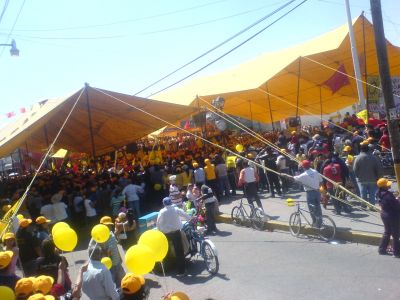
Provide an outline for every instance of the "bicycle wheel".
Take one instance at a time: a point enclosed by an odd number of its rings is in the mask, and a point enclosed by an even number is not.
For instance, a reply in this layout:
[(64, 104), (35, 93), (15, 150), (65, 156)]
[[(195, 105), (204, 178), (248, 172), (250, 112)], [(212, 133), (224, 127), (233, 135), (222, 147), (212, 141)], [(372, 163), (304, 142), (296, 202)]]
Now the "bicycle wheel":
[(319, 229), (319, 235), (323, 240), (328, 241), (334, 239), (336, 231), (336, 226), (334, 222), (329, 216), (323, 215), (321, 225)]
[(296, 237), (300, 234), (301, 226), (301, 217), (299, 212), (294, 212), (290, 215), (289, 222), (289, 228), (292, 235)]
[(219, 269), (219, 262), (217, 254), (215, 248), (214, 244), (210, 241), (208, 240), (204, 240), (202, 244), (202, 253), (201, 251), (205, 264), (206, 268), (209, 273), (213, 275), (217, 273)]
[(231, 212), (231, 216), (232, 222), (234, 225), (238, 225), (238, 226), (242, 225), (245, 219), (243, 212), (240, 208), (239, 206), (234, 206)]
[(264, 214), (261, 209), (257, 208), (252, 208), (251, 220), (252, 226), (254, 229), (259, 230), (264, 230), (265, 223), (264, 222)]

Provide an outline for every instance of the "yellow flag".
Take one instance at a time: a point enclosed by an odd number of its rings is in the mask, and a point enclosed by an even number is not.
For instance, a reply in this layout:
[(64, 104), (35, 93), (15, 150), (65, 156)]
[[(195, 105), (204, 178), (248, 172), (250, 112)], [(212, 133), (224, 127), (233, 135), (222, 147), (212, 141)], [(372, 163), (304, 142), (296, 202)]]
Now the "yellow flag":
[(366, 109), (364, 110), (363, 110), (356, 114), (357, 117), (363, 120), (365, 124), (368, 124), (368, 113)]

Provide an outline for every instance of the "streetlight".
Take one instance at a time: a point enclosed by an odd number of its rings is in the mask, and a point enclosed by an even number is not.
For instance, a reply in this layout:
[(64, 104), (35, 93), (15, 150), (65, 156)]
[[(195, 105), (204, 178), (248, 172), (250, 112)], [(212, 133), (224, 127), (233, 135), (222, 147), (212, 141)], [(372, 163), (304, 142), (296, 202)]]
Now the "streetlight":
[(17, 49), (15, 40), (13, 39), (12, 38), (11, 44), (0, 44), (0, 46), (9, 46), (11, 47), (10, 51), (10, 55), (13, 56), (19, 56), (19, 49)]

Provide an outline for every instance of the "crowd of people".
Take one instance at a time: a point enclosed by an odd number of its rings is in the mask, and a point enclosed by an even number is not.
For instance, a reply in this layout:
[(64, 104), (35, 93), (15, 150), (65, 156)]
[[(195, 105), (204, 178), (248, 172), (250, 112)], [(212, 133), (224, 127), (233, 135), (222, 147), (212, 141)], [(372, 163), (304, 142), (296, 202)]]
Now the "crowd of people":
[[(215, 145), (203, 143), (200, 139), (185, 135), (173, 138), (145, 139), (138, 141), (132, 154), (123, 147), (113, 161), (111, 153), (93, 160), (66, 161), (60, 170), (41, 172), (29, 190), (20, 212), (19, 228), (3, 236), (4, 251), (0, 253), (0, 284), (11, 288), (19, 299), (43, 299), (31, 297), (36, 293), (53, 296), (57, 299), (79, 298), (82, 290), (91, 299), (141, 299), (146, 291), (143, 277), (125, 273), (118, 247), (118, 242), (125, 250), (138, 241), (138, 219), (147, 212), (160, 210), (157, 224), (177, 250), (176, 259), (179, 274), (185, 274), (184, 257), (181, 247), (179, 218), (189, 219), (193, 210), (198, 213), (204, 207), (205, 234), (211, 235), (216, 233), (215, 218), (219, 205), (236, 194), (241, 187), (250, 204), (255, 201), (260, 210), (264, 211), (259, 195), (261, 190), (271, 197), (281, 196), (292, 190), (305, 189), (308, 203), (317, 208), (310, 209), (315, 224), (321, 212), (320, 201), (325, 208), (328, 203), (321, 193), (334, 194), (335, 184), (345, 186), (371, 204), (370, 209), (380, 200), (385, 231), (379, 253), (386, 254), (390, 236), (398, 240), (393, 244), (393, 254), (398, 256), (400, 251), (398, 246), (400, 207), (398, 200), (388, 190), (389, 182), (381, 183), (384, 172), (380, 159), (383, 153), (390, 152), (390, 144), (385, 123), (363, 125), (347, 114), (342, 126), (309, 127), (260, 133), (269, 144), (254, 136), (245, 134), (222, 133), (206, 137)], [(68, 262), (57, 250), (53, 242), (50, 228), (54, 224), (65, 220), (87, 237), (91, 228), (99, 222), (111, 228), (112, 234), (105, 244), (89, 243), (89, 261), (81, 268), (74, 284), (68, 274)], [(2, 215), (22, 196), (32, 177), (28, 175), (12, 178), (3, 178), (0, 187)], [(351, 213), (351, 208), (341, 201), (331, 199), (336, 214)], [(112, 265), (110, 272), (100, 261), (105, 255), (111, 257)], [(17, 264), (22, 268), (24, 277), (20, 278), (16, 275)], [(230, 151), (223, 151), (214, 144), (220, 144)], [(236, 157), (232, 151), (241, 155)]]

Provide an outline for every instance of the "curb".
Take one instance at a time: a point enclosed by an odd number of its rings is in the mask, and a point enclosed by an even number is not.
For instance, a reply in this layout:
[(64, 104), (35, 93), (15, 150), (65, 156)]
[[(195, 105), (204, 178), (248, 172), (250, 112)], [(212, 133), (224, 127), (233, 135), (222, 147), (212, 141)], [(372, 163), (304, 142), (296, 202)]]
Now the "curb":
[[(336, 229), (336, 239), (350, 242), (377, 246), (380, 242), (382, 236), (383, 235), (369, 232), (358, 231), (352, 230), (348, 230), (338, 227)], [(288, 222), (270, 220), (270, 221), (264, 223), (267, 230), (274, 231), (274, 230), (289, 231), (289, 227)], [(232, 223), (231, 216), (227, 214), (219, 214), (216, 219), (220, 222), (230, 224)], [(303, 227), (301, 233), (306, 234), (312, 234), (312, 229), (309, 227)]]

